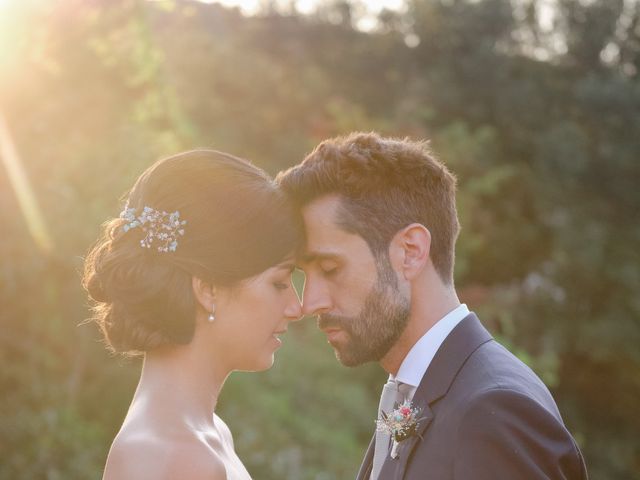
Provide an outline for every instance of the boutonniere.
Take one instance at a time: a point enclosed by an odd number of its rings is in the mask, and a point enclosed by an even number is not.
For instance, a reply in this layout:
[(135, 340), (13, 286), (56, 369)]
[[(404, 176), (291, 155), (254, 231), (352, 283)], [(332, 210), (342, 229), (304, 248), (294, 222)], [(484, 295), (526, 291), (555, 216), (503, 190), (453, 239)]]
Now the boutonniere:
[(391, 458), (398, 458), (397, 449), (402, 441), (415, 436), (419, 436), (418, 431), (419, 423), (427, 417), (421, 417), (422, 409), (413, 406), (411, 402), (405, 401), (402, 405), (397, 405), (395, 409), (389, 413), (381, 412), (381, 418), (376, 421), (377, 426), (377, 430), (389, 434), (393, 441), (393, 447), (391, 453)]

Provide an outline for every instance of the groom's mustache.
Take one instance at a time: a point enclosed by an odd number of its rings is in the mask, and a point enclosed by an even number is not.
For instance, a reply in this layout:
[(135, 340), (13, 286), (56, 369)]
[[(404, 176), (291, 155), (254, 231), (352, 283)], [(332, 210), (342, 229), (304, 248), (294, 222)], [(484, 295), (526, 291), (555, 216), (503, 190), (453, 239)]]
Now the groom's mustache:
[(349, 332), (351, 331), (350, 326), (352, 319), (347, 317), (331, 314), (320, 314), (318, 317), (318, 328), (322, 330), (333, 329), (341, 329)]

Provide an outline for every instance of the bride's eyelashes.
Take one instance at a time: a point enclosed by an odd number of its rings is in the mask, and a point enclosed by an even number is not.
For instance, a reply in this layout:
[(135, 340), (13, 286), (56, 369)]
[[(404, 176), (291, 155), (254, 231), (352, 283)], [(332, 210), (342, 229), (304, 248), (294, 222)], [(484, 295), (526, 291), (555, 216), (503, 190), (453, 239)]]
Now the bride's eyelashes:
[(287, 290), (291, 285), (291, 279), (286, 279), (288, 280), (281, 280), (275, 281), (271, 284), (278, 290)]

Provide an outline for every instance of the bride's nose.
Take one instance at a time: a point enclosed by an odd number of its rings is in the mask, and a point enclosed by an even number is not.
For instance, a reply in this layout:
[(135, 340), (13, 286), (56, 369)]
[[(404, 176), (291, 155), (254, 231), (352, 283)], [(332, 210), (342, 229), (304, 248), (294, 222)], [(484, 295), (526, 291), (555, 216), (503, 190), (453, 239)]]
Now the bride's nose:
[(288, 302), (284, 313), (286, 317), (289, 321), (295, 321), (299, 320), (302, 316), (302, 307), (300, 301), (297, 296), (297, 295), (294, 291)]

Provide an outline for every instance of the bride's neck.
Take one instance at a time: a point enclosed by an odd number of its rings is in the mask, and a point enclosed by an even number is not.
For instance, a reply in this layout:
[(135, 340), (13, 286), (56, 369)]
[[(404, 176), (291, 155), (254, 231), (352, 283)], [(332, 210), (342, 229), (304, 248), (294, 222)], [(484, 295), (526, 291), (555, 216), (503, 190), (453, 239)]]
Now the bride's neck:
[(174, 346), (155, 350), (146, 354), (139, 383), (131, 405), (131, 411), (143, 410), (146, 414), (159, 419), (164, 423), (179, 423), (198, 430), (213, 426), (213, 415), (219, 394), (230, 370), (214, 360), (209, 353), (192, 345)]

